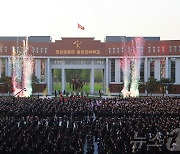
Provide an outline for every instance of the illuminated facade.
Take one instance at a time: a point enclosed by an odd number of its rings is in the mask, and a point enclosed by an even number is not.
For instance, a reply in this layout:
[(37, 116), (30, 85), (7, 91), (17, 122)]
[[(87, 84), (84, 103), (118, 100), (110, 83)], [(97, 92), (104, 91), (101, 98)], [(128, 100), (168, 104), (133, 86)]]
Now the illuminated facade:
[[(93, 38), (62, 38), (61, 40), (57, 40), (53, 42), (49, 36), (32, 36), (28, 38), (29, 42), (29, 54), (33, 55), (34, 59), (35, 68), (34, 70), (35, 76), (39, 79), (40, 83), (46, 84), (47, 88), (48, 94), (52, 94), (53, 90), (53, 69), (61, 69), (62, 89), (64, 92), (66, 81), (66, 69), (89, 69), (91, 73), (90, 74), (90, 93), (94, 94), (94, 71), (98, 69), (102, 70), (103, 74), (103, 91), (107, 93), (107, 89), (109, 89), (111, 93), (120, 93), (122, 89), (123, 83), (123, 74), (121, 66), (125, 54), (130, 60), (134, 58), (133, 52), (136, 47), (132, 46), (133, 37), (113, 36), (107, 36), (104, 42), (102, 42)], [(180, 94), (180, 40), (171, 41), (167, 40), (162, 40), (158, 37), (144, 37), (143, 46), (138, 47), (141, 52), (141, 57), (140, 80), (143, 82), (147, 82), (149, 77), (155, 77), (158, 81), (162, 78), (170, 78), (174, 83), (172, 91), (169, 93), (174, 94)], [(26, 37), (0, 37), (0, 76), (11, 76), (12, 74), (11, 67), (12, 69), (12, 47), (15, 47), (16, 52), (21, 52), (22, 48), (22, 41)]]

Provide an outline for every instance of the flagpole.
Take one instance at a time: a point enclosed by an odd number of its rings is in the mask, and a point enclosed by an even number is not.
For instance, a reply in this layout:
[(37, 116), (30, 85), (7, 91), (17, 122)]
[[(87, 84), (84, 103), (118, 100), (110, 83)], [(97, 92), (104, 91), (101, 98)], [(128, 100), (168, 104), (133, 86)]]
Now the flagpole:
[[(77, 26), (77, 31), (78, 29), (85, 30), (85, 27), (84, 27), (78, 23)], [(77, 32), (77, 38), (78, 36), (78, 30)]]
[(77, 39), (78, 37), (78, 21), (77, 23)]

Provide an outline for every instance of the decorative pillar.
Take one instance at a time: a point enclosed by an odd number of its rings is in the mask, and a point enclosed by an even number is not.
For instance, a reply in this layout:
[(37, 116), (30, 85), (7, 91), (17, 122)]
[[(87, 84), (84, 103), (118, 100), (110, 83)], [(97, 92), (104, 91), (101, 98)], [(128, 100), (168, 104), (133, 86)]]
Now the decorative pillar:
[(120, 81), (120, 59), (115, 59), (115, 83), (118, 83), (119, 85)]
[(90, 93), (93, 94), (94, 94), (94, 60), (91, 60), (91, 65), (90, 78)]
[(152, 60), (152, 58), (148, 59), (147, 57), (147, 82), (150, 77), (150, 64)]
[(52, 76), (51, 72), (52, 73), (50, 65), (50, 58), (48, 58), (47, 61), (47, 76), (46, 74), (47, 78), (47, 92), (49, 96), (51, 93), (51, 74)]
[(169, 69), (168, 71), (169, 67), (168, 65), (169, 63), (168, 57), (166, 57), (165, 62), (165, 78), (169, 78), (169, 74), (168, 76), (169, 72)]
[(1, 79), (2, 69), (2, 59), (0, 57), (0, 77)]
[(5, 76), (8, 76), (8, 58), (5, 58)]
[(168, 63), (168, 75), (171, 80), (171, 58), (169, 58)]
[(145, 57), (144, 61), (145, 59), (144, 64), (144, 82), (147, 82), (148, 80), (148, 68), (147, 57)]
[(51, 85), (52, 93), (54, 93), (54, 69), (51, 70), (52, 74), (52, 80), (51, 78), (52, 84)]
[(105, 70), (103, 68), (102, 73), (102, 87), (104, 93), (105, 91), (105, 81), (104, 83), (105, 79)]
[(35, 59), (35, 75), (40, 82), (41, 80), (41, 60), (39, 59)]
[(176, 58), (175, 61), (175, 82), (176, 84), (180, 84), (180, 75), (179, 70), (180, 72), (180, 58)]
[(94, 68), (91, 68), (90, 77), (90, 93), (93, 94), (94, 94)]
[[(169, 78), (169, 62), (168, 57), (166, 57), (165, 62), (165, 78)], [(166, 95), (168, 95), (168, 90), (166, 90)]]
[(160, 78), (160, 59), (155, 59), (154, 62), (154, 78), (158, 80), (159, 82)]
[(7, 76), (11, 77), (11, 59), (12, 58), (8, 57), (7, 62)]
[(108, 69), (109, 63), (109, 61), (107, 57), (106, 59), (106, 66), (105, 70), (106, 68), (105, 73), (105, 79), (106, 85), (105, 83), (106, 87), (106, 90), (105, 88), (107, 94), (109, 87), (109, 69), (108, 71), (109, 67)]
[[(45, 82), (44, 80), (45, 84), (47, 82), (47, 78), (46, 73), (47, 75), (47, 69), (45, 69)], [(47, 60), (45, 58), (45, 68), (47, 68)]]
[(62, 68), (62, 74), (61, 72), (62, 78), (62, 92), (63, 94), (66, 89), (66, 75), (65, 77), (66, 73), (65, 75), (65, 70), (66, 69)]

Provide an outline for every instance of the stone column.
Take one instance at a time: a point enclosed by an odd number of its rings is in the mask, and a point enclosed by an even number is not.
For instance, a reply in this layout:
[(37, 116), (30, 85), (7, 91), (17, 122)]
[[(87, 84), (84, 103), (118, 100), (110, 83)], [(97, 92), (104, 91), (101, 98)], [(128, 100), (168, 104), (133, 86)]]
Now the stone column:
[(41, 60), (39, 59), (35, 59), (35, 75), (40, 82), (41, 80)]
[[(169, 61), (168, 57), (166, 57), (165, 62), (165, 78), (169, 78)], [(166, 90), (166, 95), (168, 95), (168, 90)]]
[(165, 62), (165, 78), (169, 78), (169, 69), (168, 71), (169, 68), (168, 63), (169, 65), (169, 61), (167, 56)]
[(62, 92), (63, 94), (66, 89), (66, 77), (65, 70), (66, 69), (62, 68), (62, 74), (61, 72), (62, 78)]
[(176, 58), (175, 61), (175, 82), (176, 84), (180, 84), (180, 58)]
[(52, 93), (54, 93), (54, 69), (51, 69), (52, 75), (52, 80), (51, 78), (52, 84), (51, 85)]
[(120, 59), (115, 59), (115, 83), (120, 84)]
[(8, 69), (7, 72), (7, 76), (11, 77), (11, 59), (12, 58), (8, 57), (7, 62), (8, 63), (7, 68)]
[(0, 57), (0, 77), (1, 79), (2, 69), (2, 59)]
[(48, 58), (47, 61), (47, 76), (46, 74), (47, 78), (47, 92), (49, 96), (52, 92), (51, 85), (51, 77), (52, 73), (50, 65), (50, 58)]
[(145, 57), (144, 62), (144, 82), (147, 82), (148, 80), (148, 66), (147, 57)]
[[(45, 82), (44, 80), (45, 84), (47, 82), (47, 78), (46, 73), (47, 75), (47, 69), (45, 69)], [(47, 68), (47, 60), (45, 60), (45, 68)]]
[(93, 94), (94, 94), (94, 68), (91, 68), (90, 77), (90, 93)]
[(150, 67), (151, 59), (147, 59), (147, 82), (150, 77)]
[(159, 82), (160, 78), (160, 59), (155, 59), (154, 62), (154, 78), (158, 80)]
[(109, 87), (109, 66), (108, 68), (109, 64), (109, 61), (107, 57), (106, 59), (106, 66), (105, 70), (106, 68), (105, 73), (105, 79), (106, 85), (105, 83), (106, 87), (105, 88), (107, 89), (105, 89), (107, 94)]
[(104, 93), (105, 91), (105, 81), (104, 83), (105, 79), (105, 72), (103, 68), (102, 73), (102, 89)]
[(5, 76), (8, 76), (8, 58), (5, 58)]

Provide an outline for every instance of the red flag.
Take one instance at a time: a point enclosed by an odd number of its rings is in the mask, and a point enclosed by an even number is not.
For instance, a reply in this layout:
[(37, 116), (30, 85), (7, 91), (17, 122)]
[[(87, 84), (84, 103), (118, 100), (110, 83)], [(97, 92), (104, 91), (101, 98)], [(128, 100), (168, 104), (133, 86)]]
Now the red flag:
[(85, 27), (84, 27), (78, 23), (78, 28), (82, 30), (85, 30)]

